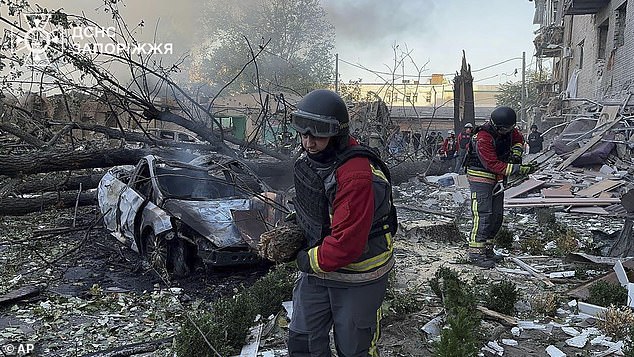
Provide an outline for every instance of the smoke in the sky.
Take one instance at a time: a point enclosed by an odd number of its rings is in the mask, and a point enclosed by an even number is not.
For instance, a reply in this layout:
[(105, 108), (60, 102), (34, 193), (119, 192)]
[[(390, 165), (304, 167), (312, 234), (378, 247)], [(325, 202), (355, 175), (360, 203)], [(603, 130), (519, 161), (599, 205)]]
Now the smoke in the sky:
[(346, 1), (334, 0), (321, 0), (332, 23), (336, 27), (337, 40), (346, 43), (388, 40), (392, 42), (400, 37), (414, 35), (411, 31), (415, 28), (424, 28), (423, 24), (434, 14), (435, 6), (434, 1), (409, 0), (395, 1), (353, 0)]

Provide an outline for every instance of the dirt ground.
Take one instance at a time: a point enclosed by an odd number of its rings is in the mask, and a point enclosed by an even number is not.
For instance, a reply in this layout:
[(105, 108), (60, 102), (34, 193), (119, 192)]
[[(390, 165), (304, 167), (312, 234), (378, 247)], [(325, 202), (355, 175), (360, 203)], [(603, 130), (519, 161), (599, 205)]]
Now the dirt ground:
[[(196, 271), (191, 277), (166, 282), (152, 271), (144, 269), (137, 254), (125, 248), (100, 226), (96, 207), (79, 208), (74, 225), (83, 229), (60, 232), (59, 227), (72, 227), (74, 216), (73, 209), (48, 211), (19, 217), (0, 217), (0, 295), (21, 287), (38, 286), (42, 291), (36, 296), (16, 304), (0, 305), (0, 344), (34, 341), (40, 356), (77, 356), (126, 344), (174, 336), (187, 314), (221, 295), (231, 293), (241, 285), (248, 285), (267, 271), (266, 265), (237, 270)], [(465, 247), (460, 243), (445, 242), (400, 232), (395, 241), (396, 267), (396, 289), (410, 291), (422, 304), (422, 310), (402, 317), (386, 310), (380, 343), (382, 356), (432, 356), (433, 347), (421, 327), (442, 312), (441, 302), (431, 291), (428, 282), (439, 267), (445, 265), (457, 271), (466, 279), (479, 281), (482, 287), (493, 281), (509, 279), (517, 283), (520, 294), (520, 306), (528, 305), (531, 297), (548, 290), (560, 296), (563, 307), (568, 300), (565, 292), (581, 282), (577, 280), (548, 287), (529, 277), (476, 268), (465, 264)], [(605, 350), (602, 346), (589, 346), (583, 350), (565, 346), (566, 335), (557, 327), (548, 331), (524, 330), (519, 337), (512, 336), (510, 327), (486, 319), (482, 324), (485, 341), (513, 338), (520, 344), (516, 347), (505, 346), (505, 356), (546, 356), (545, 349), (551, 343), (570, 355)], [(285, 325), (281, 324), (268, 336), (263, 336), (260, 352), (262, 356), (284, 355)], [(566, 314), (551, 319), (530, 315), (529, 307), (517, 311), (519, 318), (544, 323), (552, 321), (564, 324), (570, 322)], [(410, 212), (402, 216), (402, 220), (436, 219), (432, 216)], [(148, 355), (157, 356), (172, 356), (170, 345)], [(460, 231), (464, 234), (469, 230), (467, 216), (460, 223)], [(502, 267), (517, 268), (513, 263), (505, 262)]]

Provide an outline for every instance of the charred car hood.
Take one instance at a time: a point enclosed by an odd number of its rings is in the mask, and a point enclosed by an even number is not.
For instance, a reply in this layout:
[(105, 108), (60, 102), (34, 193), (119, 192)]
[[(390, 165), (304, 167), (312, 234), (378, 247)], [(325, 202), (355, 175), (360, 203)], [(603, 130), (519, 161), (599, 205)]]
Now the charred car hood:
[(163, 208), (168, 211), (171, 215), (177, 218), (200, 234), (208, 239), (219, 248), (223, 248), (231, 246), (242, 245), (246, 243), (241, 236), (239, 231), (233, 221), (231, 210), (246, 210), (250, 209), (250, 199), (231, 199), (207, 201), (198, 201), (171, 199), (167, 199), (164, 203)]

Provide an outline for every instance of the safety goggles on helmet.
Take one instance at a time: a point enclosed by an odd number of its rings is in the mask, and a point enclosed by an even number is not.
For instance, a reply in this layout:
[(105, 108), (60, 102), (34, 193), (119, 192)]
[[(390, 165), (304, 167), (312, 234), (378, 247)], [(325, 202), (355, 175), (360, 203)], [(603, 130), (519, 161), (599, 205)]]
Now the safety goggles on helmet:
[(498, 125), (493, 122), (493, 125), (497, 131), (501, 134), (507, 134), (511, 132), (515, 127), (515, 125)]
[(345, 123), (340, 123), (334, 116), (326, 116), (312, 113), (300, 110), (295, 110), (291, 116), (291, 124), (294, 129), (301, 134), (309, 134), (316, 137), (329, 137), (336, 136), (340, 131), (340, 129), (344, 128), (349, 124)]

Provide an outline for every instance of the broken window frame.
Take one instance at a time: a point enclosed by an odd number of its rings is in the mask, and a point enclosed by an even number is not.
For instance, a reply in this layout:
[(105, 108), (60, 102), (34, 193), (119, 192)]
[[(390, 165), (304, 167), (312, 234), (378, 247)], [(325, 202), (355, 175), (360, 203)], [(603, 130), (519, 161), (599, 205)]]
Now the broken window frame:
[(597, 60), (605, 60), (607, 55), (607, 42), (609, 27), (609, 19), (604, 20), (597, 28)]

